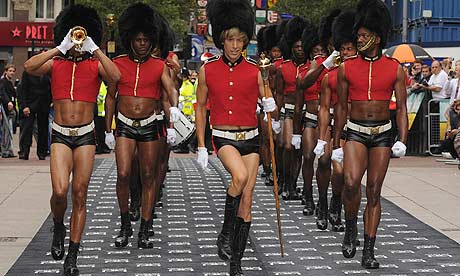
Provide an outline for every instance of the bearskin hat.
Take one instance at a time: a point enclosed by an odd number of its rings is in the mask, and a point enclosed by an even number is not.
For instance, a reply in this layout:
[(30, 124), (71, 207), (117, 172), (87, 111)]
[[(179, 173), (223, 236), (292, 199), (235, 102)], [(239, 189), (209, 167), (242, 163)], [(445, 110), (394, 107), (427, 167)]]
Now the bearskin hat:
[(357, 13), (355, 18), (355, 22), (353, 32), (356, 36), (359, 28), (363, 27), (375, 33), (379, 36), (381, 40), (380, 45), (381, 49), (385, 47), (387, 40), (392, 28), (392, 22), (390, 13), (385, 3), (380, 0), (361, 0), (357, 6)]
[(301, 41), (302, 39), (302, 47), (305, 54), (308, 58), (314, 47), (320, 43), (318, 32), (318, 27), (311, 23), (309, 25), (308, 23), (306, 27), (303, 31)]
[(265, 46), (264, 39), (264, 35), (265, 29), (268, 27), (261, 27), (257, 33), (256, 37), (257, 43), (257, 50), (258, 54), (264, 53), (266, 49)]
[(339, 9), (333, 9), (328, 15), (321, 18), (320, 23), (318, 28), (319, 30), (319, 39), (324, 49), (328, 49), (329, 44), (332, 36), (332, 25), (335, 18), (340, 14), (341, 10)]
[(59, 45), (67, 34), (70, 29), (76, 26), (81, 26), (85, 28), (88, 36), (90, 36), (95, 43), (100, 46), (101, 44), (103, 32), (103, 25), (101, 20), (96, 10), (92, 8), (81, 5), (72, 5), (68, 6), (60, 12), (56, 19), (53, 31), (54, 31), (54, 41), (55, 45)]
[(352, 42), (355, 46), (357, 42), (356, 38), (353, 34), (353, 27), (356, 15), (356, 11), (352, 10), (345, 10), (340, 13), (335, 19), (332, 25), (332, 36), (334, 48), (337, 50), (339, 50), (342, 44)]
[(248, 42), (253, 37), (255, 25), (255, 16), (252, 8), (250, 5), (250, 1), (246, 0), (209, 0), (207, 6), (207, 15), (212, 27), (212, 37), (217, 48), (223, 49), (223, 44), (220, 40), (223, 32), (232, 28), (237, 28), (248, 36)]
[(266, 26), (264, 33), (264, 39), (265, 46), (264, 48), (268, 51), (269, 51), (274, 47), (278, 47), (277, 35), (276, 34), (277, 25), (271, 25), (267, 27)]
[(168, 55), (170, 50), (172, 50), (174, 46), (175, 40), (175, 35), (174, 31), (170, 28), (170, 26), (168, 22), (162, 15), (158, 13), (157, 15), (159, 16), (161, 21), (161, 25), (159, 39), (157, 46), (160, 50), (160, 57), (165, 59)]
[(293, 45), (298, 41), (301, 40), (302, 33), (307, 24), (307, 22), (304, 18), (297, 16), (290, 19), (285, 28), (284, 36), (289, 49), (292, 49)]
[(126, 51), (131, 51), (131, 42), (140, 32), (150, 39), (152, 47), (155, 47), (158, 43), (161, 32), (163, 22), (157, 11), (148, 5), (141, 3), (135, 3), (126, 8), (121, 15), (118, 24), (119, 33), (122, 44)]

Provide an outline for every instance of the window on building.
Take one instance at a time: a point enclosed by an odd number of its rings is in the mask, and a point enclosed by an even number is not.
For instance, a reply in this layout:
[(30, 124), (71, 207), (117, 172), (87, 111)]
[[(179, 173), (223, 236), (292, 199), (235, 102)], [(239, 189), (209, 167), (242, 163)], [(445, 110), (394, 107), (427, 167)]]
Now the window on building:
[(36, 18), (42, 18), (53, 19), (54, 17), (54, 0), (36, 0)]
[(0, 17), (8, 17), (8, 0), (0, 0)]

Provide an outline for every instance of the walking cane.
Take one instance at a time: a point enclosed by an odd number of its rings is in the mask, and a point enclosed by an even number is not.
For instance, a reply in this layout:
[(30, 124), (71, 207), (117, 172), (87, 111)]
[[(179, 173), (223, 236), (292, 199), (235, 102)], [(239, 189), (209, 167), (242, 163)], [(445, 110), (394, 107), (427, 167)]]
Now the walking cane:
[[(278, 235), (280, 246), (281, 257), (284, 257), (284, 249), (282, 237), (281, 221), (280, 214), (280, 205), (278, 191), (278, 185), (277, 172), (275, 158), (274, 149), (273, 132), (271, 122), (271, 114), (267, 112), (266, 114), (267, 116), (268, 132), (271, 157), (273, 178), (274, 182), (274, 188), (273, 186), (274, 191), (276, 206), (277, 219), (278, 231)], [(262, 53), (259, 60), (258, 65), (259, 69), (261, 73), (264, 85), (265, 98), (269, 97), (269, 91), (270, 91), (268, 79), (269, 73), (269, 68), (271, 65), (271, 61), (266, 57), (264, 53)]]

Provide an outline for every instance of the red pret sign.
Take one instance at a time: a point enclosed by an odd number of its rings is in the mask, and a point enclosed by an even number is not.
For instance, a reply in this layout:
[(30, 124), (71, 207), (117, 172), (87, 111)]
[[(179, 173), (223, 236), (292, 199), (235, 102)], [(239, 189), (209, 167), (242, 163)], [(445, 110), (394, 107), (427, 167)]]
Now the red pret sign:
[(34, 41), (34, 46), (39, 47), (50, 47), (54, 46), (53, 37), (53, 22), (0, 22), (0, 46), (32, 46), (32, 41)]

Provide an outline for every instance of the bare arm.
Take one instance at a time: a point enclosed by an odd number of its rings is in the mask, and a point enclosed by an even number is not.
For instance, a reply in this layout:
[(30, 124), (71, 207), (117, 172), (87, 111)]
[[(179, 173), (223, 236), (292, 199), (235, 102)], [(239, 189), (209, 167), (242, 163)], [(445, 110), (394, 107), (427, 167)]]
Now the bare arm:
[(208, 88), (206, 82), (205, 73), (205, 69), (203, 65), (200, 69), (198, 77), (198, 85), (196, 93), (197, 102), (197, 106), (195, 111), (196, 115), (195, 121), (196, 127), (196, 133), (197, 137), (198, 147), (205, 147), (205, 137), (206, 115), (206, 106), (208, 98)]
[(304, 90), (299, 87), (300, 86), (296, 85), (295, 98), (295, 104), (293, 122), (293, 133), (296, 134), (301, 134), (302, 130), (301, 131), (302, 123), (302, 109), (304, 102)]
[(399, 133), (399, 140), (405, 144), (406, 144), (408, 132), (408, 120), (407, 113), (406, 98), (407, 96), (405, 88), (405, 74), (400, 65), (398, 68), (396, 84), (394, 86), (396, 101), (396, 122), (398, 127)]
[(52, 62), (53, 57), (58, 56), (62, 53), (56, 48), (54, 48), (50, 50), (33, 56), (24, 63), (24, 70), (28, 73), (32, 75), (39, 76), (46, 74), (51, 74), (52, 70), (53, 60)]
[(304, 78), (299, 81), (299, 87), (304, 90), (313, 85), (317, 80), (325, 68), (322, 64), (317, 65), (316, 61), (314, 59), (311, 63), (311, 65), (310, 69)]
[[(169, 108), (171, 107), (169, 96), (166, 90), (165, 89), (161, 89), (161, 101), (163, 109), (165, 113), (166, 118), (170, 118), (170, 112)], [(167, 127), (172, 127), (173, 125), (173, 123), (169, 122), (169, 126)]]
[(328, 83), (328, 75), (326, 74), (322, 80), (321, 86), (320, 101), (320, 109), (318, 113), (319, 140), (320, 139), (324, 141), (325, 141), (329, 123), (330, 119), (330, 115), (329, 110), (330, 108), (331, 90)]
[(279, 115), (283, 104), (284, 98), (283, 99), (284, 93), (283, 95), (284, 87), (284, 80), (281, 69), (282, 68), (281, 66), (277, 69), (276, 76), (276, 86), (275, 84), (276, 90), (276, 96), (275, 100), (277, 105), (278, 113)]
[(345, 64), (341, 64), (338, 69), (337, 84), (337, 88), (338, 102), (335, 108), (334, 129), (334, 136), (333, 147), (336, 148), (340, 147), (340, 139), (343, 128), (345, 125), (347, 117), (348, 101), (348, 82), (345, 75)]
[(109, 81), (107, 89), (107, 93), (104, 106), (105, 110), (105, 131), (107, 132), (111, 132), (112, 122), (115, 110), (115, 106), (116, 100), (115, 96), (116, 94), (116, 89), (117, 87), (115, 83), (110, 83)]
[(93, 52), (94, 56), (99, 60), (98, 70), (99, 68), (99, 74), (103, 80), (104, 80), (108, 83), (112, 82), (116, 84), (119, 80), (121, 76), (121, 74), (117, 66), (99, 49), (97, 49), (97, 50)]
[(170, 77), (169, 70), (166, 64), (165, 63), (163, 70), (162, 77), (161, 75), (161, 80), (163, 88), (167, 92), (171, 107), (177, 107), (178, 105), (178, 92), (175, 88), (172, 80)]

